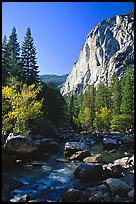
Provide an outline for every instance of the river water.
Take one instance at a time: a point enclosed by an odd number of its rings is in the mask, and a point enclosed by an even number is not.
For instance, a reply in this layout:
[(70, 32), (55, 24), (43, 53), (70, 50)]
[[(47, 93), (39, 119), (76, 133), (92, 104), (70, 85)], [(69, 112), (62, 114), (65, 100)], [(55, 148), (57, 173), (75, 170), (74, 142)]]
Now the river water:
[[(74, 176), (73, 174), (76, 168), (79, 166), (80, 162), (76, 161), (69, 161), (64, 158), (62, 152), (58, 153), (59, 154), (53, 153), (45, 154), (45, 158), (43, 155), (41, 160), (40, 159), (33, 161), (28, 162), (22, 165), (18, 165), (18, 167), (4, 171), (3, 174), (5, 179), (4, 180), (2, 188), (3, 197), (9, 198), (8, 199), (12, 202), (18, 202), (23, 195), (28, 195), (30, 201), (31, 200), (39, 199), (42, 201), (50, 201), (52, 202), (59, 201), (64, 192), (70, 188), (76, 188), (76, 187), (81, 185), (81, 184), (85, 185)], [(7, 185), (9, 188), (10, 184), (10, 179), (12, 182), (12, 179), (22, 182), (22, 185), (13, 190), (9, 191), (11, 192), (7, 192)]]

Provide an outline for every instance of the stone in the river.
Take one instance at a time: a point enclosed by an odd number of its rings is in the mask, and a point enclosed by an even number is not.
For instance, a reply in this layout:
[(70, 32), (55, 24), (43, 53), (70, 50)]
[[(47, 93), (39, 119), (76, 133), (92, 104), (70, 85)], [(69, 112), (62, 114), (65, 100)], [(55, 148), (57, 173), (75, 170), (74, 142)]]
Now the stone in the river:
[(27, 154), (28, 153), (33, 152), (38, 149), (37, 148), (37, 147), (34, 141), (30, 138), (24, 136), (18, 135), (13, 134), (15, 133), (10, 133), (6, 140), (5, 144), (5, 148), (10, 151), (17, 153), (23, 153)]
[(133, 188), (130, 192), (129, 190), (128, 196), (130, 199), (134, 199), (134, 190)]
[(83, 151), (79, 151), (72, 155), (69, 159), (72, 160), (77, 160), (81, 161), (88, 156), (91, 155), (89, 150), (81, 150)]
[(110, 164), (103, 165), (103, 178), (106, 179), (111, 177), (116, 178), (121, 177), (124, 171), (124, 169), (121, 165), (109, 163)]
[(131, 187), (135, 186), (134, 185), (134, 174), (132, 173), (126, 173), (124, 177), (121, 178), (121, 180), (125, 182)]
[(86, 149), (90, 150), (90, 147), (81, 142), (67, 142), (66, 144), (65, 142), (64, 153), (65, 158), (66, 157), (70, 157), (78, 151), (86, 150)]
[(114, 161), (114, 164), (119, 165), (120, 165), (125, 168), (127, 167), (127, 164), (129, 157), (123, 157), (120, 159), (118, 159)]
[(83, 163), (75, 170), (74, 175), (80, 179), (85, 181), (94, 182), (100, 180), (101, 180), (103, 171), (102, 165), (101, 164), (93, 163)]
[(129, 185), (128, 184), (124, 182), (119, 179), (113, 178), (108, 178), (106, 181), (106, 182), (108, 185), (111, 191), (115, 196), (115, 194), (122, 195), (127, 195), (130, 189)]
[(102, 200), (102, 192), (101, 191), (97, 191), (96, 193), (89, 198), (89, 202), (101, 202)]
[(103, 138), (103, 147), (108, 150), (110, 150), (116, 148), (118, 144), (117, 143), (115, 139), (107, 138)]
[(80, 191), (78, 189), (74, 189), (72, 188), (70, 189), (64, 193), (60, 200), (60, 202), (77, 202), (78, 198), (79, 200), (80, 195)]
[(101, 154), (95, 154), (97, 155), (89, 156), (83, 159), (85, 160), (82, 160), (86, 163), (101, 163), (102, 162), (102, 158)]

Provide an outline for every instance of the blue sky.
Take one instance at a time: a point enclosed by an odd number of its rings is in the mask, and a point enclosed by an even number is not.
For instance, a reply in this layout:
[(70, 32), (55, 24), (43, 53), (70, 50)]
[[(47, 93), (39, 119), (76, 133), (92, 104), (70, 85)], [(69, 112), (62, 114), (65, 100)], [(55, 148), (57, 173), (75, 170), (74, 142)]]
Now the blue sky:
[(15, 26), (17, 31), (18, 39), (20, 46), (24, 38), (27, 28), (30, 27), (32, 32), (32, 37), (33, 37), (37, 52), (37, 63), (39, 67), (40, 74), (55, 74), (60, 75), (64, 74), (69, 73), (72, 66), (75, 61), (77, 61), (81, 46), (85, 43), (86, 36), (96, 24), (105, 19), (114, 16), (118, 14), (123, 14), (130, 11), (130, 10), (134, 9), (134, 2), (2, 2), (2, 36), (6, 35), (8, 38), (11, 33), (12, 28)]

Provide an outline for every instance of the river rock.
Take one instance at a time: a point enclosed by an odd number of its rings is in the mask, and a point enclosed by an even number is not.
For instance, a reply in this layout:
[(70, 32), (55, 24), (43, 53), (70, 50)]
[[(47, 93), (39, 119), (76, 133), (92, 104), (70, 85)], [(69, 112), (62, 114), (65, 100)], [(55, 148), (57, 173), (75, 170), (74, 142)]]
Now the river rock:
[(99, 191), (93, 195), (89, 198), (89, 202), (101, 202), (102, 200), (102, 193), (103, 192)]
[(118, 165), (110, 163), (109, 164), (103, 165), (103, 170), (104, 174), (103, 172), (103, 178), (106, 179), (112, 177), (112, 178), (116, 178), (121, 177), (124, 171), (124, 168), (120, 165)]
[(134, 186), (134, 174), (132, 173), (126, 173), (125, 176), (122, 177), (121, 180), (128, 184), (131, 188), (132, 187)]
[(103, 147), (108, 150), (115, 149), (113, 148), (117, 147), (117, 143), (115, 139), (107, 138), (103, 138)]
[(114, 164), (119, 165), (120, 165), (125, 168), (127, 167), (127, 164), (129, 157), (123, 157), (123, 158), (115, 160), (114, 163)]
[(130, 192), (129, 190), (128, 196), (130, 199), (134, 199), (134, 190), (133, 188)]
[(5, 146), (6, 150), (8, 150), (12, 152), (19, 153), (25, 153), (25, 154), (36, 151), (37, 149), (37, 147), (34, 141), (30, 138), (28, 138), (24, 136), (18, 135), (13, 134), (15, 133), (10, 133), (6, 140), (4, 148)]
[(60, 200), (60, 202), (77, 202), (79, 199), (80, 195), (80, 191), (78, 189), (74, 189), (72, 188), (70, 189), (64, 193)]
[(81, 150), (83, 151), (79, 151), (72, 155), (69, 159), (72, 160), (77, 160), (81, 161), (86, 157), (90, 155), (91, 155), (89, 150)]
[(66, 157), (70, 157), (74, 154), (79, 151), (88, 150), (90, 150), (90, 147), (81, 142), (67, 142), (66, 144), (65, 142), (64, 153), (65, 158)]
[(101, 164), (91, 163), (83, 163), (75, 170), (74, 175), (80, 179), (85, 181), (94, 182), (100, 180), (101, 180), (103, 171), (102, 165)]
[(110, 189), (113, 194), (123, 195), (127, 195), (130, 189), (130, 188), (128, 184), (124, 182), (119, 179), (113, 178), (108, 178), (106, 181), (106, 182), (108, 185)]
[(82, 160), (86, 163), (101, 163), (102, 162), (102, 158), (101, 154), (97, 154), (93, 156), (89, 156), (83, 159), (85, 160)]

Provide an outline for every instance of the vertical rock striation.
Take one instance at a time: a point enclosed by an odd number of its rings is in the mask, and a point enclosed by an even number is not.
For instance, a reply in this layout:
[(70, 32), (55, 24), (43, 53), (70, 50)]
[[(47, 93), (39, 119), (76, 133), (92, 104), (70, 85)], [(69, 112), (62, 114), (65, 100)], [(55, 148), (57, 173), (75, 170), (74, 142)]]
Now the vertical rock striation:
[(120, 78), (122, 76), (125, 70), (126, 66), (134, 63), (134, 16), (132, 12), (122, 15), (118, 15), (114, 17), (105, 20), (96, 25), (87, 36), (84, 46), (81, 48), (80, 52), (79, 57), (76, 63), (74, 63), (69, 75), (68, 76), (61, 90), (62, 95), (67, 94), (71, 92), (79, 93), (81, 89), (85, 90), (89, 84), (90, 85), (94, 83), (95, 87), (99, 84), (100, 81), (104, 81), (108, 85), (112, 76), (115, 71)]

